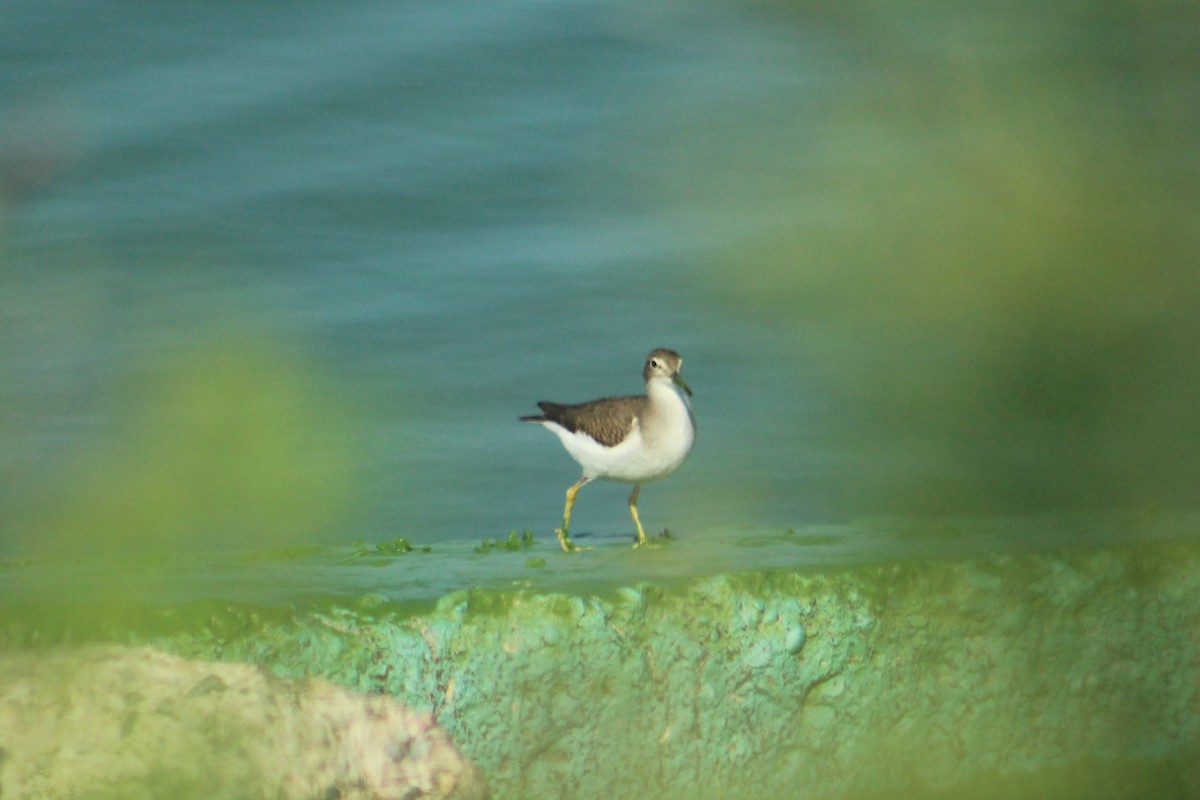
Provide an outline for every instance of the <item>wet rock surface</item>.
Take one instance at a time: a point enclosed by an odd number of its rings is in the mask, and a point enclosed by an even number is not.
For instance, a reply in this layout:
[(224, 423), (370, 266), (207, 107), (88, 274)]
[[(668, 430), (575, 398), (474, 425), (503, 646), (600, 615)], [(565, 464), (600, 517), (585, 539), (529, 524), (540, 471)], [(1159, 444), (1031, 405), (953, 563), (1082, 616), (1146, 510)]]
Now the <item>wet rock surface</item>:
[(970, 560), (893, 563), (815, 574), (765, 571), (703, 578), (670, 592), (647, 583), (602, 597), (475, 590), (446, 595), (433, 612), (413, 616), (374, 610), (298, 615), (289, 624), (268, 623), (216, 643), (202, 636), (176, 639), (171, 645), (192, 654), (261, 661), (282, 675), (320, 675), (360, 690), (390, 694), (412, 707), (432, 710), (454, 740), (485, 770), (497, 798), (656, 796), (665, 798), (941, 796), (1104, 797), (1188, 797), (1200, 790), (1195, 764), (1200, 675), (1200, 559), (1193, 545), (1161, 545), (1112, 551), (992, 556)]
[[(180, 796), (173, 786), (202, 787), (204, 797), (364, 797), (479, 796), (483, 782), (459, 751), (481, 769), (495, 798), (507, 799), (650, 797), (700, 800), (737, 797), (828, 798), (1192, 798), (1200, 792), (1200, 546), (1183, 540), (1092, 550), (1011, 553), (830, 568), (717, 571), (671, 582), (643, 581), (585, 592), (518, 587), (464, 589), (417, 609), (372, 592), (367, 602), (281, 607), (221, 602), (175, 611), (161, 631), (129, 635), (159, 650), (89, 648), (83, 661), (56, 650), (14, 650), (0, 660), (0, 797), (83, 797), (138, 796)], [(83, 775), (70, 791), (40, 783), (54, 775)], [(661, 559), (691, 556), (682, 543), (654, 555)], [(142, 794), (107, 789), (129, 777)], [(185, 758), (162, 759), (163, 741)], [(244, 786), (267, 787), (268, 795), (237, 792)], [(618, 557), (598, 550), (583, 557)]]

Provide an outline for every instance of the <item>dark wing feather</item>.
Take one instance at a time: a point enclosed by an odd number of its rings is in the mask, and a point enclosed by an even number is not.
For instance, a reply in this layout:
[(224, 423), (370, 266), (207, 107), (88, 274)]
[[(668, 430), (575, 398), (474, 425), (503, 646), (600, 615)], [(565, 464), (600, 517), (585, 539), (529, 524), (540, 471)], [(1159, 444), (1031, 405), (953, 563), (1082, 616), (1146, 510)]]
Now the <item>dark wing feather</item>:
[(544, 413), (540, 416), (522, 417), (522, 420), (535, 422), (552, 421), (572, 432), (582, 431), (602, 445), (610, 447), (617, 445), (627, 436), (632, 427), (634, 419), (639, 415), (645, 406), (648, 398), (643, 396), (605, 398), (580, 404), (566, 405), (545, 401), (537, 403)]

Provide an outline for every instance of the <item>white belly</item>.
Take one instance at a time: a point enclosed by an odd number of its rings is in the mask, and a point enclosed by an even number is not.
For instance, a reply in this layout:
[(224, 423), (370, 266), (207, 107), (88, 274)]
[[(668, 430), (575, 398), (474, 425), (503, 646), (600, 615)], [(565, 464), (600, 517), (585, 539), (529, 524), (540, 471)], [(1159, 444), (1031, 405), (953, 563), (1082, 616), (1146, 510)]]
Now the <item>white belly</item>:
[(656, 398), (655, 416), (652, 423), (653, 436), (646, 436), (636, 421), (630, 434), (615, 447), (605, 447), (581, 431), (572, 432), (553, 422), (541, 423), (557, 435), (570, 455), (583, 467), (583, 475), (589, 479), (603, 479), (639, 483), (663, 478), (676, 471), (686, 458), (694, 441), (694, 428), (689, 410), (684, 400), (673, 390), (665, 390), (670, 395)]

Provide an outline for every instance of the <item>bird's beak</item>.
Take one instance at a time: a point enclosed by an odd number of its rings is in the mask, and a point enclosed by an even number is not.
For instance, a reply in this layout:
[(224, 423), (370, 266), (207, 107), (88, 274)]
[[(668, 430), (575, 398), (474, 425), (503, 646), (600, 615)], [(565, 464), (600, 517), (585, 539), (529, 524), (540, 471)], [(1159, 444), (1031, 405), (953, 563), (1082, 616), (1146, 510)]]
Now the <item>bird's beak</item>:
[(684, 391), (689, 397), (692, 396), (692, 391), (682, 377), (678, 372), (674, 372), (671, 376), (672, 381)]

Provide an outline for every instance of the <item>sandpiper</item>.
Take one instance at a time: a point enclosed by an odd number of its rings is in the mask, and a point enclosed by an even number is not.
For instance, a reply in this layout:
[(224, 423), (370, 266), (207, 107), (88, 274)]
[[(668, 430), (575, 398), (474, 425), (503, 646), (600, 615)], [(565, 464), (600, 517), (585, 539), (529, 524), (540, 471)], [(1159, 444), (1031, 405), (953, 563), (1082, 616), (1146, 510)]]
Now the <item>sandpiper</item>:
[(637, 531), (636, 548), (647, 541), (638, 513), (637, 501), (642, 483), (663, 478), (671, 474), (683, 463), (693, 444), (695, 427), (689, 399), (675, 390), (676, 385), (689, 397), (692, 392), (679, 373), (683, 359), (671, 349), (659, 348), (647, 355), (643, 372), (647, 394), (636, 396), (609, 397), (572, 405), (540, 401), (541, 415), (520, 417), (524, 421), (541, 424), (558, 436), (566, 450), (584, 468), (581, 478), (566, 491), (566, 502), (562, 526), (556, 532), (562, 549), (567, 552), (579, 549), (569, 538), (570, 516), (577, 493), (587, 483), (599, 479), (634, 483), (628, 503)]

